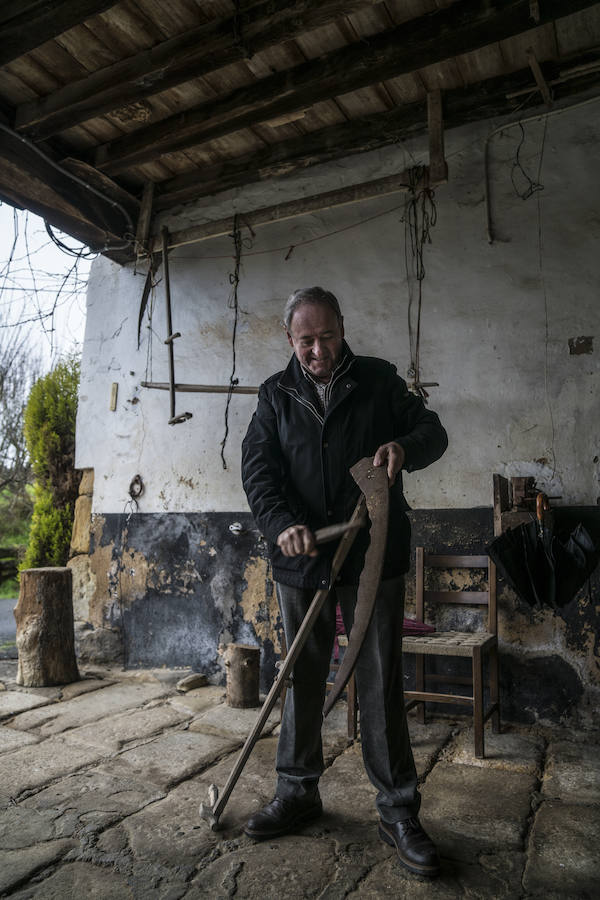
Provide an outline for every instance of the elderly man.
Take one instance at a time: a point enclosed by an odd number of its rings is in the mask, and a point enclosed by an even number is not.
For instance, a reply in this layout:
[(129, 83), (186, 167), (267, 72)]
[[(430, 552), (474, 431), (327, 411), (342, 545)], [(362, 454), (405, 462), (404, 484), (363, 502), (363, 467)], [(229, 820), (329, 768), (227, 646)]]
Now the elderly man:
[[(354, 356), (344, 339), (343, 317), (334, 294), (316, 287), (295, 291), (288, 300), (283, 317), (288, 340), (294, 352), (287, 369), (270, 377), (260, 388), (258, 405), (243, 443), (242, 471), (244, 487), (256, 522), (268, 541), (287, 645), (291, 644), (317, 589), (328, 586), (334, 546), (315, 547), (314, 530), (349, 518), (360, 493), (348, 470), (364, 456), (373, 456), (374, 466), (386, 465), (390, 486), (389, 528), (383, 574), (373, 616), (356, 665), (363, 757), (367, 774), (377, 790), (380, 838), (396, 847), (401, 864), (420, 875), (437, 876), (439, 863), (435, 847), (418, 822), (420, 798), (404, 708), (401, 651), (404, 591), (403, 574), (409, 569), (410, 533), (400, 471), (421, 469), (438, 459), (447, 447), (447, 436), (435, 413), (428, 411), (386, 360)], [(245, 832), (255, 838), (273, 838), (294, 830), (323, 813), (317, 785), (324, 768), (321, 738), (322, 711), (335, 631), (335, 606), (339, 601), (347, 632), (351, 628), (358, 583), (368, 539), (365, 528), (359, 534), (315, 626), (294, 667), (292, 688), (287, 694), (277, 753), (276, 798), (248, 821)]]

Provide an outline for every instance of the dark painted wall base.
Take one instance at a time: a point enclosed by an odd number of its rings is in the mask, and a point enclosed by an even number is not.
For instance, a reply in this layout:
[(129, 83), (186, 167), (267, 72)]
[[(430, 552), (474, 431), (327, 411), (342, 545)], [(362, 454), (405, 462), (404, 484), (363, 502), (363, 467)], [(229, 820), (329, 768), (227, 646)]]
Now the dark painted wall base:
[[(182, 514), (167, 513), (130, 516), (112, 515), (101, 516), (101, 529), (95, 528), (90, 562), (105, 566), (108, 556), (112, 559), (108, 588), (110, 597), (96, 597), (96, 604), (102, 604), (104, 624), (122, 630), (125, 662), (127, 667), (188, 666), (205, 673), (215, 681), (223, 681), (223, 666), (218, 645), (233, 641), (262, 644), (261, 688), (267, 690), (274, 676), (281, 628), (266, 560), (264, 542), (255, 529), (249, 513)], [(499, 596), (501, 651), (502, 716), (505, 720), (531, 722), (541, 719), (556, 722), (568, 716), (582, 700), (587, 679), (584, 674), (590, 665), (590, 634), (594, 635), (597, 647), (600, 623), (594, 602), (589, 601), (586, 591), (559, 613), (531, 611), (500, 583)], [(422, 545), (434, 552), (484, 553), (493, 536), (492, 511), (489, 507), (459, 510), (412, 510), (413, 546)], [(540, 624), (556, 614), (562, 620), (556, 632), (563, 637), (551, 646), (537, 644)], [(586, 508), (591, 530), (600, 538), (600, 510)], [(404, 663), (407, 686), (413, 681), (414, 664), (408, 655)], [(407, 610), (414, 596), (414, 575), (407, 578)], [(444, 661), (446, 672), (460, 674), (460, 661)], [(599, 597), (600, 577), (596, 573), (591, 586), (593, 596)], [(232, 533), (229, 527), (234, 521), (242, 523), (242, 533)], [(453, 627), (460, 627), (460, 614)]]
[[(91, 550), (92, 566), (98, 549), (110, 547), (112, 559), (117, 563), (109, 587), (113, 600), (108, 611), (109, 625), (120, 625), (123, 633), (125, 667), (190, 666), (216, 680), (223, 681), (223, 668), (219, 647), (232, 641), (257, 643), (254, 625), (244, 619), (242, 603), (246, 583), (243, 576), (250, 559), (265, 559), (265, 546), (249, 514), (192, 514), (133, 514), (128, 522), (123, 515), (104, 515), (101, 534), (94, 533)], [(274, 676), (276, 658), (272, 640), (262, 641), (261, 677), (263, 689), (268, 688)], [(233, 534), (228, 528), (234, 521), (242, 524), (242, 532)], [(273, 624), (275, 638), (281, 626), (276, 620)], [(264, 592), (273, 593), (273, 587), (269, 580)]]

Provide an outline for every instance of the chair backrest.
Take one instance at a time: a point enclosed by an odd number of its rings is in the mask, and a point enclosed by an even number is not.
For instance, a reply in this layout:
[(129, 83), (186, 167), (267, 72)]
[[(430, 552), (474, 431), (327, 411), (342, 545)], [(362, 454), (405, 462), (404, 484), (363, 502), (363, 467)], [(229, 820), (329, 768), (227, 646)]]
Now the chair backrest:
[[(487, 555), (458, 555), (450, 554), (440, 555), (426, 553), (423, 547), (416, 547), (416, 615), (418, 620), (424, 621), (425, 603), (436, 603), (487, 606), (487, 632), (497, 634), (496, 570), (495, 565)], [(449, 569), (470, 568), (486, 569), (488, 590), (484, 591), (446, 590), (425, 590), (425, 568)]]

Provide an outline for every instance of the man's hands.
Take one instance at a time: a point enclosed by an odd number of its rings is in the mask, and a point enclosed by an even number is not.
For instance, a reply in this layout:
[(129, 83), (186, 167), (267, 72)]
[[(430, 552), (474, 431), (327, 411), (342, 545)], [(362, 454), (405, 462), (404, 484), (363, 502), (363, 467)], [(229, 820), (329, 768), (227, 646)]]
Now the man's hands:
[[(301, 555), (314, 556), (318, 555), (313, 532), (306, 525), (295, 525), (289, 527), (279, 534), (276, 542), (284, 555), (290, 557)], [(395, 442), (389, 442), (379, 447), (375, 454), (373, 461), (374, 466), (386, 465), (389, 484), (393, 484), (405, 461), (405, 453), (403, 447)]]
[(377, 466), (387, 465), (387, 473), (390, 486), (395, 482), (397, 475), (401, 470), (405, 460), (405, 453), (403, 448), (397, 442), (389, 442), (379, 447), (375, 454), (372, 465)]
[(317, 556), (318, 552), (315, 545), (314, 533), (307, 526), (301, 525), (294, 525), (284, 530), (278, 537), (276, 542), (284, 555), (290, 557), (301, 555)]

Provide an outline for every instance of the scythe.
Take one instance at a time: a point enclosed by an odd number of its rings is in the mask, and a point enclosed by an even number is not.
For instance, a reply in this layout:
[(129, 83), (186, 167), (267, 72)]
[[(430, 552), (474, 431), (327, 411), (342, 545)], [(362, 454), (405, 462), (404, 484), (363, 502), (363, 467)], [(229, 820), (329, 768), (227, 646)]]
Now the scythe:
[(371, 458), (364, 458), (349, 470), (363, 492), (349, 522), (342, 526), (332, 526), (314, 534), (318, 544), (343, 533), (332, 561), (328, 587), (317, 590), (302, 624), (280, 668), (279, 673), (262, 707), (258, 718), (243, 746), (222, 792), (212, 783), (209, 788), (208, 802), (200, 804), (200, 816), (208, 822), (212, 830), (218, 830), (220, 817), (252, 751), (280, 694), (290, 677), (294, 665), (315, 623), (348, 554), (358, 529), (363, 526), (367, 510), (371, 519), (371, 539), (360, 580), (354, 625), (350, 635), (347, 652), (326, 706), (327, 713), (343, 690), (351, 674), (370, 620), (381, 573), (387, 531), (388, 481), (385, 467), (374, 467)]

